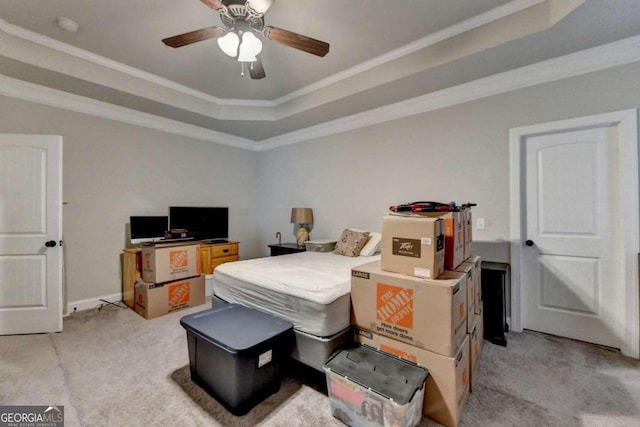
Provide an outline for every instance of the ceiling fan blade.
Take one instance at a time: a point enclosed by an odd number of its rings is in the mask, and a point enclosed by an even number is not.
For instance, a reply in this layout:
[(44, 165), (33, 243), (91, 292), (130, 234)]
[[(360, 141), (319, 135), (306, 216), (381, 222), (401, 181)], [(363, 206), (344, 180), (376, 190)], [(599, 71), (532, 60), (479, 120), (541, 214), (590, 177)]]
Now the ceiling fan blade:
[(254, 14), (260, 16), (264, 15), (270, 7), (271, 7), (275, 0), (246, 0), (246, 7)]
[(286, 30), (274, 27), (266, 26), (263, 31), (264, 36), (271, 40), (286, 46), (301, 50), (311, 54), (323, 57), (329, 52), (330, 45), (328, 43)]
[(166, 45), (175, 48), (180, 47), (201, 41), (222, 36), (228, 31), (220, 27), (215, 26), (213, 27), (209, 27), (193, 31), (167, 38), (166, 38), (161, 41)]
[(265, 72), (261, 60), (258, 58), (257, 60), (253, 62), (249, 65), (249, 69), (250, 75), (252, 79), (261, 79), (265, 77)]
[(222, 9), (226, 8), (226, 7), (222, 2), (221, 0), (201, 0), (204, 4), (217, 11), (219, 11)]
[(234, 18), (229, 14), (229, 10), (227, 6), (220, 0), (201, 0), (201, 2), (217, 12), (221, 15), (226, 17), (233, 22)]

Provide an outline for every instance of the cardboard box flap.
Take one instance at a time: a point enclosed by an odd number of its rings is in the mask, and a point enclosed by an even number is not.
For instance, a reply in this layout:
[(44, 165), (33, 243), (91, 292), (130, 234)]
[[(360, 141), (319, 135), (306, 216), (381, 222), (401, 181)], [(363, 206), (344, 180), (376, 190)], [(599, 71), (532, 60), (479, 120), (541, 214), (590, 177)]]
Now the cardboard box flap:
[(466, 338), (458, 353), (455, 358), (456, 370), (456, 382), (458, 386), (457, 388), (459, 391), (457, 396), (459, 400), (464, 398), (464, 391), (469, 388), (470, 374), (469, 369), (470, 365), (469, 360), (470, 355), (469, 352), (468, 338)]

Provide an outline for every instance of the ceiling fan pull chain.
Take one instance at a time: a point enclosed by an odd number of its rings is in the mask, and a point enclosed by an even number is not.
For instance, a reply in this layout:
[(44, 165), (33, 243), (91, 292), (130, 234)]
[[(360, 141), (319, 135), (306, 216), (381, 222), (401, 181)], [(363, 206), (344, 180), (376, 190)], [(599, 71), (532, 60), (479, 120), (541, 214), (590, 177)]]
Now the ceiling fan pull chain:
[(241, 62), (241, 77), (244, 77), (244, 62)]

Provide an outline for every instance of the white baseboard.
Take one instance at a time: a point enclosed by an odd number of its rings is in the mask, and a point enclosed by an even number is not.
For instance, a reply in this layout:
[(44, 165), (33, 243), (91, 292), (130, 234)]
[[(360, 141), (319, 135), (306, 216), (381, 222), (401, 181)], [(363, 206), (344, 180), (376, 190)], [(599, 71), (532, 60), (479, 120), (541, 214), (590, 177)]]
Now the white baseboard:
[[(122, 293), (113, 293), (115, 294), (106, 295), (98, 297), (75, 301), (67, 303), (67, 312), (62, 316), (65, 317), (74, 312), (92, 309), (100, 306), (106, 304), (104, 301), (115, 303), (122, 301)], [(211, 297), (213, 294), (212, 282), (211, 281), (213, 275), (206, 275), (205, 293), (205, 297)]]
[(67, 303), (67, 313), (64, 314), (65, 317), (74, 312), (92, 309), (100, 306), (106, 304), (104, 301), (108, 301), (114, 303), (122, 301), (122, 293), (113, 293), (115, 294), (106, 295), (94, 298), (86, 299)]

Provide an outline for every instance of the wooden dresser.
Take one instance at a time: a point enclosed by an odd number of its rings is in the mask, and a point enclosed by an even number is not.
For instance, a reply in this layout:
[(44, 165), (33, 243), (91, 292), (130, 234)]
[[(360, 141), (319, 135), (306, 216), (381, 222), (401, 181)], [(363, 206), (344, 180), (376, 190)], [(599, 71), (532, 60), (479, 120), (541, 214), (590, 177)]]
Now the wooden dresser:
[(212, 274), (214, 269), (219, 265), (228, 262), (239, 260), (239, 242), (230, 242), (225, 243), (209, 244), (202, 243), (200, 247), (200, 251), (202, 274)]
[(122, 263), (122, 287), (123, 300), (128, 307), (135, 310), (134, 303), (134, 288), (135, 282), (141, 279), (142, 266), (141, 255), (141, 248), (125, 248), (122, 253), (121, 263)]

